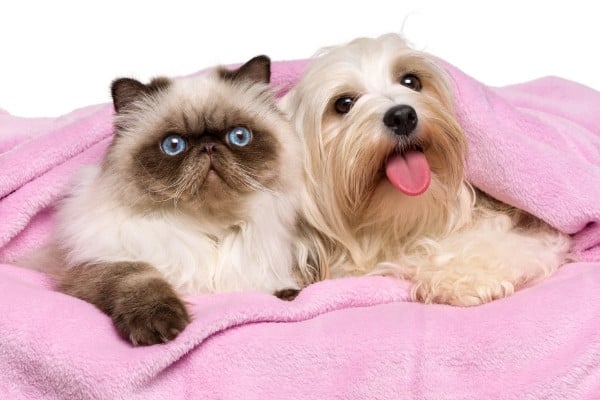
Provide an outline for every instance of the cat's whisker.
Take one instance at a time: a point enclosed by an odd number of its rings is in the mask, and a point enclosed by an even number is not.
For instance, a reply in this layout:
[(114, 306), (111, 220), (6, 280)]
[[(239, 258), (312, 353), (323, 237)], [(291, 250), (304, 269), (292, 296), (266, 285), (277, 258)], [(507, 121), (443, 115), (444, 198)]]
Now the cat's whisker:
[[(181, 187), (182, 177), (179, 177), (175, 182), (170, 185), (164, 185), (158, 190), (156, 194), (163, 195), (167, 195), (165, 199), (158, 200), (152, 197), (152, 201), (155, 203), (162, 203), (170, 201), (175, 199), (174, 204), (176, 208), (177, 204), (177, 200), (181, 197), (181, 193), (177, 193)], [(150, 177), (153, 175), (150, 173), (139, 159), (138, 157), (135, 157), (136, 162), (141, 166), (144, 173)], [(174, 188), (178, 188), (174, 195), (169, 195), (169, 190)]]
[(141, 161), (137, 155), (134, 158), (136, 161), (141, 167), (145, 174), (149, 176), (150, 177), (152, 177), (152, 174), (147, 170), (145, 166)]
[[(244, 176), (244, 179), (240, 179), (240, 184), (252, 190), (261, 191), (266, 192), (273, 193), (273, 191), (263, 185), (251, 176), (253, 175), (251, 171), (249, 171), (247, 167), (238, 163), (233, 163), (234, 166), (240, 170)], [(234, 179), (236, 177), (233, 175)]]

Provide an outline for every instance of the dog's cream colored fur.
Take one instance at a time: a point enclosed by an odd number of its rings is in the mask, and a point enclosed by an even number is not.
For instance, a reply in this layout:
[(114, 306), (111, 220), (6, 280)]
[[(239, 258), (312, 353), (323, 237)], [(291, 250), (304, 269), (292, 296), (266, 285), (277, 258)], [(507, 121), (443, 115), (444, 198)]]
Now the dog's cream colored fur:
[[(523, 212), (493, 201), (471, 187), (465, 178), (466, 137), (454, 117), (451, 91), (443, 71), (428, 54), (410, 49), (400, 35), (388, 34), (375, 39), (361, 38), (343, 46), (328, 48), (315, 58), (298, 84), (282, 101), (283, 107), (288, 111), (305, 147), (305, 171), (308, 187), (303, 199), (305, 210), (321, 264), (323, 277), (385, 273), (412, 280), (414, 300), (461, 305), (475, 305), (510, 295), (517, 289), (551, 274), (565, 261), (570, 243), (569, 238)], [(431, 168), (432, 181), (427, 191), (419, 196), (405, 196), (392, 186), (382, 172), (386, 159), (403, 144), (383, 123), (383, 114), (393, 106), (406, 103), (416, 110), (419, 120), (413, 142), (422, 147)], [(343, 94), (358, 98), (348, 114), (336, 114), (333, 104)], [(420, 77), (423, 87), (420, 93), (399, 84), (400, 78), (409, 72)]]

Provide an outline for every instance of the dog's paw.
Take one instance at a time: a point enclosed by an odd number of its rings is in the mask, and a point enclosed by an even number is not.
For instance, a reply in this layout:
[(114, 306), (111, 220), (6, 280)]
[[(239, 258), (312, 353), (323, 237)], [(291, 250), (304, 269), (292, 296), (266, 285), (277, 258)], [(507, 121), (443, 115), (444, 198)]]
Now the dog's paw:
[(300, 289), (295, 289), (289, 288), (287, 289), (283, 289), (275, 292), (274, 295), (280, 299), (283, 300), (287, 301), (291, 301), (295, 299), (298, 295), (300, 293)]
[(475, 306), (483, 304), (512, 295), (515, 290), (514, 285), (506, 281), (479, 281), (471, 279), (465, 279), (454, 282), (436, 282), (435, 286), (428, 282), (415, 282), (412, 288), (411, 294), (414, 301), (425, 303), (430, 303), (445, 304), (464, 307)]
[(133, 304), (124, 304), (117, 310), (113, 313), (113, 321), (117, 329), (122, 336), (129, 339), (135, 345), (151, 345), (159, 343), (164, 343), (174, 339), (190, 323), (190, 318), (185, 305), (174, 292), (167, 295), (138, 300)]

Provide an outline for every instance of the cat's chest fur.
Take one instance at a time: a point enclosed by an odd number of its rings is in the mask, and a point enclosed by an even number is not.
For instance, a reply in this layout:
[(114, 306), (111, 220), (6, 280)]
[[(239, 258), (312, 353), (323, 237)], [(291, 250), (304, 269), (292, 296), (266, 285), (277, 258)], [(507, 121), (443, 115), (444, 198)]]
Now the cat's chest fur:
[(109, 195), (102, 195), (97, 182), (98, 169), (90, 168), (80, 179), (75, 189), (64, 202), (58, 217), (58, 238), (60, 246), (66, 251), (69, 266), (76, 267), (81, 264), (100, 261), (116, 262), (121, 261), (145, 261), (156, 267), (173, 286), (183, 294), (193, 294), (245, 290), (259, 290), (271, 293), (284, 288), (298, 288), (293, 272), (293, 226), (295, 219), (294, 197), (270, 192), (261, 192), (254, 194), (247, 217), (235, 223), (221, 224), (217, 221), (202, 220), (176, 211), (144, 213), (135, 213)]

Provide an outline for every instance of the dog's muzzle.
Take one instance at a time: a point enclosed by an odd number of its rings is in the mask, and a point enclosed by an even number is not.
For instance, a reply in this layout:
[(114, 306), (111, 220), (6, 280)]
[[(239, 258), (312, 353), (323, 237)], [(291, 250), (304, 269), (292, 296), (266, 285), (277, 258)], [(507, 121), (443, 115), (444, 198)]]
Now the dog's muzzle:
[(388, 110), (384, 115), (383, 120), (384, 124), (393, 131), (396, 135), (407, 136), (415, 130), (418, 122), (418, 117), (416, 111), (410, 105), (396, 105)]

